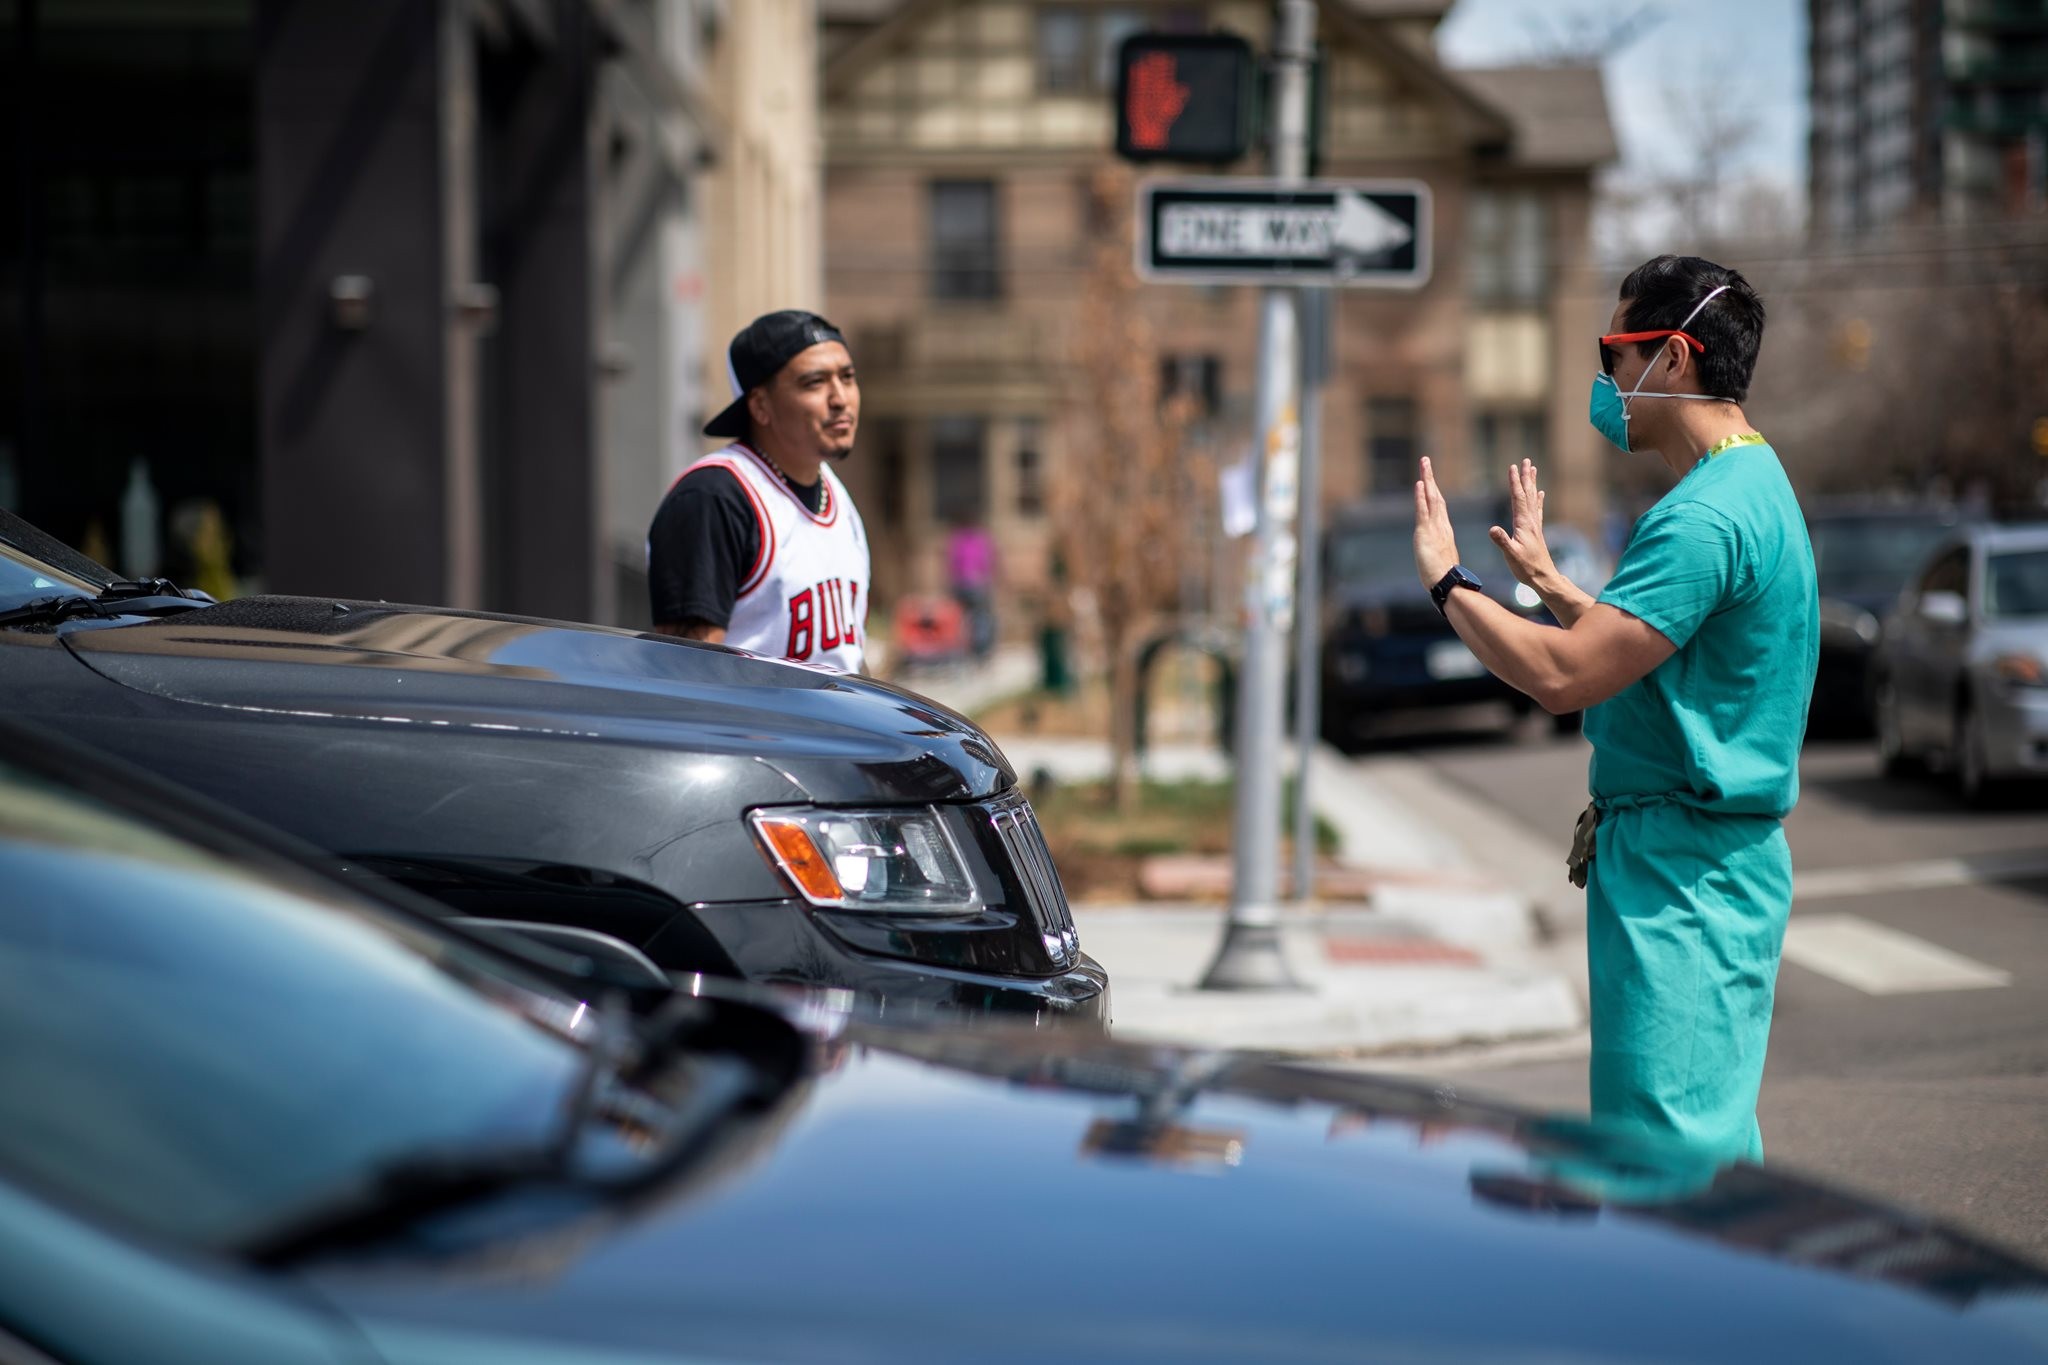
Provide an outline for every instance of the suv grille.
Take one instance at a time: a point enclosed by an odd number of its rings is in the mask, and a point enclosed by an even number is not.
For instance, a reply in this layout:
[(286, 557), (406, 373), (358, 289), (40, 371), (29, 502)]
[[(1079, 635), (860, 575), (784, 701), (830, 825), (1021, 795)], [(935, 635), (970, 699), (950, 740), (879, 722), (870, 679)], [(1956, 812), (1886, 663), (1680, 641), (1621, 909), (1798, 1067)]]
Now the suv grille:
[(1054, 862), (1029, 801), (1015, 792), (983, 808), (1011, 862), (1013, 873), (1022, 885), (1027, 905), (1051, 960), (1060, 968), (1072, 966), (1079, 956), (1079, 937)]

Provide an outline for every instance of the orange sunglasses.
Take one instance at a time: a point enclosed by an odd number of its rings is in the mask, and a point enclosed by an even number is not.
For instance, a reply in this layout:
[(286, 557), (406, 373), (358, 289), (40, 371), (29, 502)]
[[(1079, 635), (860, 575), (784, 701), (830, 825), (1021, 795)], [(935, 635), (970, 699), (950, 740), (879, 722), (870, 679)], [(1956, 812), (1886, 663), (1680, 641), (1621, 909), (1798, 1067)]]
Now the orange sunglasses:
[(1693, 348), (1696, 353), (1704, 354), (1705, 346), (1690, 334), (1680, 329), (1662, 329), (1636, 332), (1609, 334), (1599, 338), (1599, 352), (1603, 373), (1611, 377), (1619, 355), (1613, 347), (1622, 344), (1645, 342), (1676, 336), (1680, 337)]

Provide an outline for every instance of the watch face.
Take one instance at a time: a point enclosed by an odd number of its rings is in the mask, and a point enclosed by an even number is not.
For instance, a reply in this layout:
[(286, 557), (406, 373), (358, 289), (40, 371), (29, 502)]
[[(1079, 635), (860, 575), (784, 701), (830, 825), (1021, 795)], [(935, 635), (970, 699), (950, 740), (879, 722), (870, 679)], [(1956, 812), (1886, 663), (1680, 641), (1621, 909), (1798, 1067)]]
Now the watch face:
[(1450, 592), (1459, 587), (1466, 587), (1477, 590), (1483, 590), (1483, 583), (1461, 564), (1453, 567), (1431, 591), (1432, 599), (1440, 611), (1444, 609), (1445, 602)]

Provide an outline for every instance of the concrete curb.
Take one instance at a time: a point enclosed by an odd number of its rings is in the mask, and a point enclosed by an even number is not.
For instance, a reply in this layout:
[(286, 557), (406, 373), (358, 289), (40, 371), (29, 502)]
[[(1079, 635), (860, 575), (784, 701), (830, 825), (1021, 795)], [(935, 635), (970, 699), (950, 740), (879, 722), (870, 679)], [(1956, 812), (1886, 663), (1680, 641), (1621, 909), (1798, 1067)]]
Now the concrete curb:
[(1463, 867), (1524, 900), (1542, 938), (1562, 938), (1583, 934), (1585, 895), (1565, 879), (1565, 856), (1578, 804), (1568, 800), (1560, 803), (1556, 841), (1540, 839), (1510, 816), (1416, 758), (1401, 754), (1379, 754), (1348, 761), (1335, 754), (1321, 770), (1342, 770), (1349, 781), (1381, 792), (1402, 811), (1407, 821), (1450, 831), (1452, 846), (1447, 865)]
[[(1331, 1057), (1406, 1052), (1553, 1039), (1581, 1031), (1587, 1021), (1574, 975), (1544, 950), (1545, 928), (1531, 895), (1547, 878), (1563, 883), (1561, 858), (1414, 759), (1355, 761), (1327, 748), (1319, 749), (1310, 793), (1317, 812), (1338, 830), (1343, 861), (1365, 873), (1370, 905), (1283, 912), (1283, 944), (1293, 970), (1308, 989), (1298, 993), (1216, 993), (1194, 989), (1220, 938), (1225, 914), (1222, 905), (1075, 906), (1083, 947), (1110, 972), (1115, 1033), (1120, 1036)], [(998, 737), (1022, 775), (1041, 769), (1057, 782), (1088, 781), (1107, 774), (1108, 750), (1100, 741)], [(1154, 779), (1229, 777), (1229, 759), (1208, 746), (1167, 744), (1148, 752), (1143, 768)]]
[[(1531, 965), (1497, 965), (1438, 930), (1439, 907), (1419, 899), (1414, 916), (1350, 909), (1282, 917), (1283, 944), (1291, 967), (1307, 989), (1298, 993), (1215, 993), (1193, 989), (1220, 935), (1224, 912), (1210, 907), (1075, 908), (1084, 948), (1110, 972), (1115, 1033), (1125, 1037), (1331, 1056), (1497, 1043), (1571, 1033), (1584, 1025), (1583, 1009), (1566, 976)], [(1488, 908), (1494, 916), (1516, 904), (1505, 898)]]
[(1116, 1037), (1285, 1052), (1313, 1056), (1344, 1056), (1497, 1043), (1572, 1033), (1585, 1023), (1576, 996), (1562, 977), (1541, 973), (1462, 972), (1455, 969), (1329, 971), (1311, 992), (1286, 996), (1205, 993), (1147, 983), (1129, 984), (1113, 975)]

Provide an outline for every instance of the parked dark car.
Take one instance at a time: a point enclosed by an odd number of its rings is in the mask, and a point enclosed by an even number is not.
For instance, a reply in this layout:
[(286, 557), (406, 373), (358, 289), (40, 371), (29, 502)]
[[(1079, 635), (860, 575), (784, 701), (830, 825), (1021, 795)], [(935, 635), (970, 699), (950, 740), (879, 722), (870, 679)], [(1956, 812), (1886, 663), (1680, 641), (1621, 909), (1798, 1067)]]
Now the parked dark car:
[[(1413, 550), (1413, 503), (1405, 499), (1382, 499), (1348, 508), (1331, 518), (1324, 561), (1325, 609), (1321, 656), (1323, 730), (1331, 743), (1347, 748), (1371, 734), (1378, 720), (1388, 713), (1502, 702), (1516, 719), (1533, 712), (1534, 703), (1487, 671), (1438, 612), (1416, 578)], [(1534, 593), (1516, 582), (1485, 535), (1489, 525), (1505, 524), (1506, 508), (1493, 498), (1452, 498), (1448, 504), (1472, 570), (1483, 580), (1485, 594), (1526, 618), (1556, 624)], [(1597, 593), (1607, 577), (1604, 565), (1588, 540), (1571, 527), (1555, 526), (1545, 532), (1560, 570), (1580, 586)], [(1576, 728), (1578, 715), (1553, 718), (1560, 731)]]
[(1723, 1167), (1683, 1150), (1459, 1098), (1449, 1087), (1321, 1071), (1250, 1055), (1116, 1044), (1084, 1030), (965, 1026), (956, 1010), (901, 1022), (713, 978), (633, 1015), (386, 896), (371, 897), (266, 850), (150, 783), (0, 731), (0, 1358), (12, 1365), (572, 1365), (726, 1361), (1751, 1361), (2048, 1361), (2048, 1280), (2038, 1268), (1940, 1224), (1756, 1166)]
[(1873, 683), (1870, 666), (1881, 637), (1882, 622), (1908, 580), (1938, 543), (1954, 535), (1963, 518), (1955, 508), (1936, 504), (1844, 500), (1809, 502), (1806, 520), (1815, 558), (1820, 598), (1821, 640), (1808, 728), (1818, 734), (1848, 736), (1870, 734), (1873, 721)]
[(2048, 522), (2029, 525), (1975, 527), (1937, 549), (1889, 614), (1875, 662), (1878, 745), (1886, 773), (1905, 774), (1933, 762), (1952, 775), (1965, 798), (1975, 804), (2000, 796), (2011, 782), (2048, 782)]
[(1106, 1018), (1106, 976), (1081, 950), (1064, 894), (1030, 807), (1000, 750), (969, 720), (886, 685), (661, 636), (499, 615), (344, 599), (260, 596), (220, 604), (191, 600), (164, 584), (121, 584), (105, 569), (0, 511), (0, 681), (9, 715), (91, 743), (470, 915), (599, 929), (639, 950), (665, 970), (858, 990), (871, 997), (1097, 1021)]

